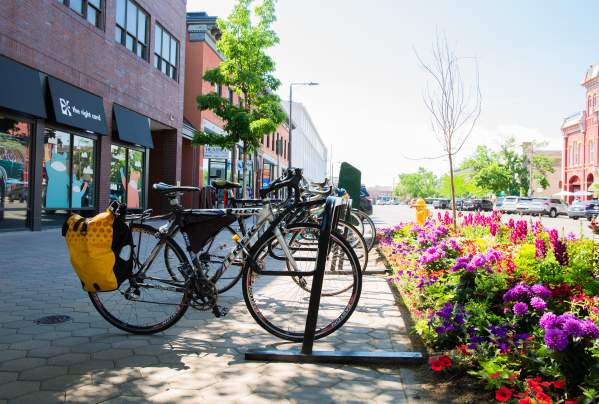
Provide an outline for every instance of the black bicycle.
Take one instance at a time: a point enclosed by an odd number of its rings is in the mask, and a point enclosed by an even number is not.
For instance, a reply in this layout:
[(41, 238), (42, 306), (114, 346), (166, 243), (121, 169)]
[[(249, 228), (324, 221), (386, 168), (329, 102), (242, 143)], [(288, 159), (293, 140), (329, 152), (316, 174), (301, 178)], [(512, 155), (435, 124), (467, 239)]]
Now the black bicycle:
[[(226, 313), (226, 309), (218, 304), (218, 291), (214, 281), (220, 274), (211, 274), (199, 254), (206, 243), (224, 228), (245, 215), (256, 215), (255, 211), (242, 208), (201, 210), (185, 209), (178, 203), (182, 192), (196, 192), (197, 188), (154, 184), (154, 190), (169, 199), (172, 210), (166, 218), (167, 222), (158, 229), (141, 223), (132, 223), (134, 268), (132, 277), (113, 292), (89, 293), (92, 303), (104, 318), (113, 325), (128, 332), (139, 334), (149, 334), (163, 331), (175, 324), (184, 314), (189, 307), (200, 310), (211, 310), (218, 318)], [(236, 244), (236, 248), (225, 257), (223, 267), (236, 263), (241, 266), (243, 296), (249, 312), (260, 326), (277, 337), (292, 341), (302, 341), (310, 293), (308, 285), (314, 273), (320, 228), (317, 224), (307, 223), (285, 224), (283, 219), (299, 209), (305, 209), (310, 203), (301, 201), (298, 184), (301, 180), (301, 170), (294, 169), (273, 182), (268, 189), (262, 190), (263, 204), (256, 216), (256, 223)], [(321, 300), (321, 309), (316, 330), (317, 339), (332, 333), (344, 324), (357, 306), (361, 291), (362, 275), (359, 261), (350, 244), (335, 230), (331, 236)], [(285, 187), (292, 196), (283, 206), (273, 209), (267, 195)], [(179, 231), (184, 241), (184, 250), (172, 236)], [(170, 254), (163, 254), (166, 248)]]

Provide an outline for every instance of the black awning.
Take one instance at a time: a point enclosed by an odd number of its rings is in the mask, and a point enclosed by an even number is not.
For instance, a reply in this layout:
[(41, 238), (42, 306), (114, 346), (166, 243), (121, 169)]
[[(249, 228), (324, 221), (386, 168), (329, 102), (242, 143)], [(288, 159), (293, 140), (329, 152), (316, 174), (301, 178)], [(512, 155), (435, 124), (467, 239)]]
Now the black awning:
[(48, 77), (48, 83), (56, 122), (89, 131), (99, 134), (106, 135), (108, 132), (102, 98), (52, 77)]
[(4, 107), (13, 110), (42, 118), (46, 118), (46, 110), (43, 95), (43, 90), (39, 72), (0, 55), (0, 107)]
[(115, 103), (113, 107), (114, 118), (116, 123), (117, 133), (118, 138), (123, 141), (151, 148), (153, 148), (153, 142), (150, 129), (150, 123), (149, 118)]

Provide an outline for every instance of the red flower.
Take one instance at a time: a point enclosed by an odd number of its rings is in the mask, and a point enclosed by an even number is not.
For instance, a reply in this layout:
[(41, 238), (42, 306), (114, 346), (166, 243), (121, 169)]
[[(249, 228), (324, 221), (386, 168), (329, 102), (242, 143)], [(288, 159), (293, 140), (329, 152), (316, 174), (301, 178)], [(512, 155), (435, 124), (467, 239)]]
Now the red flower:
[(468, 348), (465, 344), (461, 344), (457, 346), (457, 348), (462, 354), (466, 355), (470, 355), (470, 353)]
[(517, 374), (515, 373), (514, 373), (508, 377), (508, 380), (512, 381), (516, 379), (517, 378)]
[(567, 400), (563, 403), (566, 404), (577, 404), (577, 401), (575, 400)]
[(495, 373), (489, 375), (489, 376), (491, 379), (495, 379), (501, 375), (501, 372), (497, 372)]
[(440, 356), (439, 361), (443, 367), (451, 367), (453, 362), (452, 363), (452, 359), (445, 355), (441, 357)]
[(436, 360), (435, 360), (431, 362), (431, 369), (436, 372), (442, 371), (444, 368), (444, 367), (441, 362), (442, 361)]
[(509, 401), (512, 395), (513, 391), (510, 389), (506, 387), (502, 387), (496, 391), (496, 393), (495, 397), (497, 401), (504, 402)]
[(551, 404), (551, 398), (546, 394), (542, 392), (539, 392), (535, 397), (538, 402), (542, 404)]
[(530, 398), (528, 397), (524, 398), (519, 400), (519, 404), (532, 404), (532, 402)]
[(553, 381), (553, 386), (558, 389), (562, 389), (565, 385), (565, 380), (559, 380), (554, 382)]

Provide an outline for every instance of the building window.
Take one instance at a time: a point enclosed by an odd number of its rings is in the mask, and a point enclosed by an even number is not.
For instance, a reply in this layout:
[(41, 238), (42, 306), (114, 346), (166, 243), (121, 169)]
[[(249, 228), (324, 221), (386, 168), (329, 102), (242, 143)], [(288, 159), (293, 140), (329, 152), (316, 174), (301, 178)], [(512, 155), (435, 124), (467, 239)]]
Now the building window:
[(592, 141), (589, 141), (589, 163), (594, 163), (595, 161), (595, 148), (594, 141), (590, 140)]
[(149, 19), (148, 14), (143, 11), (136, 3), (131, 0), (116, 0), (116, 20), (115, 41), (121, 44), (142, 59), (147, 60), (147, 36)]
[(287, 140), (284, 140), (284, 158), (287, 159)]
[(233, 105), (234, 97), (234, 93), (233, 89), (229, 87), (228, 90), (228, 97), (229, 103)]
[(270, 135), (266, 135), (266, 144), (267, 148), (270, 148)]
[(103, 7), (103, 0), (58, 0), (63, 4), (67, 6), (95, 26), (102, 29), (103, 23), (102, 13)]
[(112, 200), (116, 200), (127, 205), (128, 209), (138, 209), (143, 208), (145, 169), (144, 171), (145, 152), (144, 151), (113, 144), (111, 148), (110, 198)]
[(0, 117), (0, 229), (13, 228), (22, 228), (26, 226), (28, 213), (30, 188), (30, 155), (32, 135), (31, 125), (26, 122), (11, 119), (7, 117)]
[(94, 208), (95, 166), (95, 140), (63, 131), (46, 128), (44, 138), (44, 148), (42, 205), (45, 215), (42, 221), (55, 221), (57, 210), (63, 211), (69, 209), (85, 210)]
[(160, 24), (156, 24), (155, 31), (154, 53), (155, 57), (154, 62), (154, 66), (163, 73), (174, 80), (177, 80), (178, 64), (179, 42), (166, 30), (160, 25)]

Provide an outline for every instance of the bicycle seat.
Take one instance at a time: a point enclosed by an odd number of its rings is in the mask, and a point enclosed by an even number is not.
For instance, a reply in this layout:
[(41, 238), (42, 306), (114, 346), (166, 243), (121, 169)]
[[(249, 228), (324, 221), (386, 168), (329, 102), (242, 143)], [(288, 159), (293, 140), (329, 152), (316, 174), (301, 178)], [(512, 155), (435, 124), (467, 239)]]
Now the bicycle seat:
[(180, 192), (193, 192), (200, 191), (200, 189), (196, 187), (188, 186), (174, 186), (160, 182), (153, 184), (152, 188), (159, 193), (164, 195), (173, 194)]
[(237, 189), (241, 188), (241, 184), (234, 182), (226, 180), (213, 180), (212, 182), (212, 186), (218, 189)]

